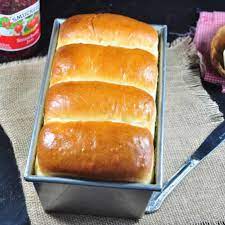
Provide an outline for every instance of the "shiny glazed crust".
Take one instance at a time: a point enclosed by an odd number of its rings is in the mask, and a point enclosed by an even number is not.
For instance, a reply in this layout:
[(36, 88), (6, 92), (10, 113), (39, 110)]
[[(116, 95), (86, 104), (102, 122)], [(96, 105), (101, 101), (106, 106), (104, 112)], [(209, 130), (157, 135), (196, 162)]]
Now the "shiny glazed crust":
[(58, 49), (54, 57), (52, 69), (51, 82), (50, 86), (60, 82), (71, 81), (100, 81), (113, 83), (132, 86), (142, 89), (155, 96), (156, 91), (158, 74), (157, 61), (153, 55), (145, 51), (138, 49), (126, 49), (107, 46), (109, 47), (85, 44), (71, 44)]
[(70, 122), (66, 123), (56, 122), (47, 124), (43, 127), (40, 133), (37, 150), (38, 160), (38, 167), (42, 174), (49, 175), (61, 174), (69, 176), (73, 176), (81, 178), (85, 178), (105, 180), (149, 183), (152, 179), (153, 173), (152, 174), (154, 163), (154, 153), (152, 137), (148, 129), (132, 126), (128, 124), (115, 123), (111, 122)]
[(135, 125), (149, 128), (153, 135), (155, 126), (156, 109), (154, 100), (150, 95), (143, 91), (133, 87), (99, 82), (66, 82), (64, 83), (60, 83), (51, 87), (48, 92), (46, 97), (45, 112), (45, 123), (48, 123), (52, 121), (109, 121), (129, 123)]
[(223, 56), (223, 52), (225, 48), (225, 26), (221, 26), (223, 27), (220, 27), (214, 36), (211, 42), (210, 57), (212, 66), (213, 66), (216, 71), (220, 76), (225, 77), (225, 73)]
[(75, 16), (68, 19), (61, 25), (57, 49), (53, 61), (49, 89), (46, 96), (44, 114), (44, 123), (40, 133), (37, 145), (36, 174), (42, 176), (65, 176), (88, 179), (110, 181), (147, 183), (154, 182), (154, 146), (153, 142), (156, 114), (155, 98), (158, 78), (158, 33), (149, 25), (124, 16), (109, 14), (89, 14)]
[(59, 47), (73, 43), (78, 43), (116, 46), (120, 47), (129, 48), (136, 48), (145, 50), (150, 52), (157, 57), (158, 55), (158, 35), (156, 30), (150, 25), (125, 16), (113, 14), (106, 13), (104, 14), (90, 14), (76, 15), (68, 19), (62, 24), (59, 35), (58, 46)]

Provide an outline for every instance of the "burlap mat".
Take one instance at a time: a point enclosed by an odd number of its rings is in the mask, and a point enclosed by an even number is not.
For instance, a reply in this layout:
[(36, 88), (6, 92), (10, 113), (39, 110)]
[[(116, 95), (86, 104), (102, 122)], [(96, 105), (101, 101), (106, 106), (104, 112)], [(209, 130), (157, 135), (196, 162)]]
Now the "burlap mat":
[[(77, 224), (90, 224), (94, 225), (101, 224), (138, 224), (142, 225), (146, 224), (192, 224), (209, 222), (211, 224), (218, 224), (225, 220), (225, 161), (224, 146), (220, 146), (220, 148), (208, 158), (194, 171), (185, 180), (168, 198), (159, 211), (154, 214), (144, 216), (142, 220), (136, 221), (132, 220), (102, 217), (72, 215), (46, 214), (43, 210), (32, 184), (24, 181), (22, 181), (23, 188), (26, 200), (27, 210), (32, 224), (38, 225)], [(165, 140), (164, 171), (165, 175), (164, 180), (168, 179), (179, 167), (182, 163), (199, 145), (210, 132), (222, 119), (217, 107), (212, 101), (202, 87), (199, 78), (199, 70), (196, 66), (196, 58), (193, 46), (190, 42), (190, 39), (182, 39), (175, 42), (167, 51), (167, 102), (166, 119)], [(34, 116), (34, 111), (38, 93), (39, 85), (41, 80), (45, 58), (40, 58), (16, 63), (11, 63), (0, 66), (0, 122), (13, 144), (16, 160), (22, 176), (23, 176), (28, 151)]]

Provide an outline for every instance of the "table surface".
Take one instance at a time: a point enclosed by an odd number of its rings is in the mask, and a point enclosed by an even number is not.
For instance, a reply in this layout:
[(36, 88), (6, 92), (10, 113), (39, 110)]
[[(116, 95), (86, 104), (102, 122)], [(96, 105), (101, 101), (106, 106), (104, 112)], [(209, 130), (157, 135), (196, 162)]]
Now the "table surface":
[[(149, 23), (160, 24), (168, 24), (169, 35), (168, 38), (170, 42), (179, 36), (183, 36), (188, 33), (193, 33), (193, 28), (195, 27), (199, 12), (202, 11), (225, 11), (225, 6), (224, 1), (219, 0), (209, 1), (199, 1), (195, 0), (183, 1), (177, 0), (171, 1), (127, 0), (109, 0), (105, 1), (99, 0), (68, 0), (64, 1), (60, 0), (50, 0), (46, 1), (42, 0), (41, 5), (42, 31), (42, 35), (37, 52), (32, 56), (39, 56), (46, 55), (48, 48), (52, 25), (55, 18), (66, 18), (74, 14), (89, 13), (111, 12), (126, 15)], [(21, 225), (30, 224), (25, 205), (24, 196), (21, 185), (20, 176), (19, 172), (17, 168), (12, 146), (9, 139), (4, 132), (2, 128), (0, 128), (0, 225)], [(216, 101), (219, 106), (221, 112), (225, 113), (225, 106), (224, 95), (220, 93), (220, 87), (203, 82), (203, 86), (210, 95), (213, 100)], [(10, 59), (0, 56), (0, 62), (5, 62), (10, 61)]]

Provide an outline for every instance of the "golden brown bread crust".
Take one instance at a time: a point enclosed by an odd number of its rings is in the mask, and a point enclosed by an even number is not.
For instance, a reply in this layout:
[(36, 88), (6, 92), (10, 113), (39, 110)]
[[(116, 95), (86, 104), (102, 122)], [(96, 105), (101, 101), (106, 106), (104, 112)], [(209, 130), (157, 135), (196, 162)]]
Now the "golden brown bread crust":
[(41, 130), (38, 142), (37, 153), (39, 168), (43, 174), (66, 174), (82, 178), (86, 178), (102, 180), (118, 181), (139, 182), (148, 183), (151, 181), (153, 174), (154, 151), (152, 137), (148, 129), (132, 126), (127, 124), (123, 124), (110, 122), (69, 122), (67, 123), (56, 122), (45, 125)]
[(50, 85), (53, 85), (60, 82), (73, 81), (99, 81), (132, 86), (145, 90), (153, 96), (155, 96), (156, 91), (158, 74), (157, 61), (154, 56), (147, 52), (139, 49), (128, 49), (93, 45), (75, 44), (71, 44), (63, 47), (57, 50), (54, 57)]
[(140, 126), (147, 127), (154, 133), (154, 128), (156, 111), (154, 99), (147, 93), (139, 89), (132, 87), (99, 82), (66, 82), (64, 83), (60, 83), (53, 86), (49, 89), (46, 96), (45, 109), (45, 123), (52, 121), (115, 121), (131, 123)]
[(104, 14), (90, 14), (76, 15), (68, 19), (61, 25), (58, 42), (58, 47), (74, 43), (78, 43), (116, 46), (128, 48), (136, 48), (143, 49), (152, 53), (157, 57), (158, 53), (157, 49), (158, 43), (158, 35), (156, 30), (150, 25), (136, 20), (125, 16), (113, 14), (106, 13)]
[(225, 73), (223, 56), (223, 52), (225, 48), (225, 26), (221, 26), (223, 27), (220, 27), (214, 36), (211, 42), (210, 56), (211, 62), (212, 65), (218, 74), (222, 76), (223, 77), (225, 77)]

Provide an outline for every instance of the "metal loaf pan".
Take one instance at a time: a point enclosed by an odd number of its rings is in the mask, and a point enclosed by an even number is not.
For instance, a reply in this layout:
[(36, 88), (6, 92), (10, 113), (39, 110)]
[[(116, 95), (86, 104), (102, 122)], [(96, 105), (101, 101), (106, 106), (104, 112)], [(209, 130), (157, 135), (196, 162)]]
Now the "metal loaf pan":
[(34, 168), (36, 153), (36, 148), (38, 136), (43, 123), (43, 118), (44, 104), (47, 88), (48, 90), (52, 62), (56, 47), (60, 26), (64, 20), (62, 19), (55, 19), (54, 24), (44, 74), (40, 90), (39, 98), (36, 110), (35, 119), (30, 147), (24, 176), (25, 180), (33, 183), (38, 194), (43, 207), (46, 212), (61, 212), (81, 214), (87, 214), (109, 216), (132, 218), (139, 218), (143, 216), (148, 203), (153, 191), (159, 191), (162, 189), (163, 145), (164, 114), (165, 94), (165, 87), (166, 79), (165, 74), (166, 58), (165, 54), (167, 41), (167, 27), (164, 25), (154, 25), (158, 32), (160, 40), (159, 43), (159, 75), (157, 93), (157, 118), (155, 142), (156, 159), (155, 172), (155, 183), (146, 185), (138, 183), (125, 183), (109, 182), (93, 181), (76, 179), (59, 177), (37, 176), (34, 172)]

